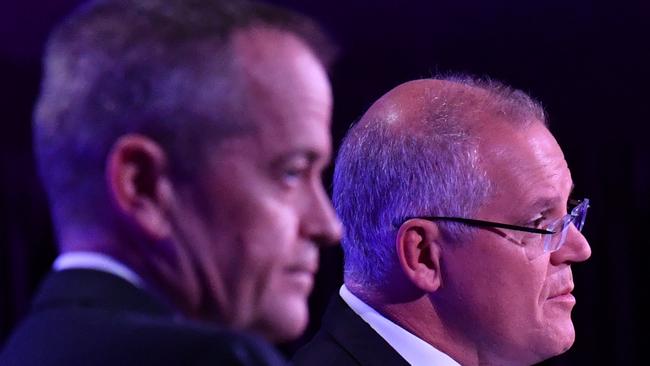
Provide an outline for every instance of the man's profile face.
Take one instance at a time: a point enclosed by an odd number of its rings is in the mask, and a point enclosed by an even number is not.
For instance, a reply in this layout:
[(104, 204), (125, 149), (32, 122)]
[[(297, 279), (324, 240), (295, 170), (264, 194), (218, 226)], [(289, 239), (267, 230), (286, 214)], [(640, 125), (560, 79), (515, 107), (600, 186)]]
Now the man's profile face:
[(331, 153), (330, 124), (332, 98), (329, 84), (323, 67), (303, 42), (291, 34), (277, 30), (253, 28), (233, 35), (232, 46), (235, 57), (235, 76), (245, 95), (238, 107), (254, 125), (254, 132), (226, 139), (209, 152), (207, 162), (196, 191), (192, 195), (196, 204), (188, 209), (188, 214), (198, 223), (184, 232), (197, 255), (207, 301), (217, 308), (218, 317), (231, 327), (255, 331), (272, 340), (286, 340), (299, 336), (308, 321), (307, 298), (311, 290), (319, 259), (318, 244), (334, 242), (339, 239), (341, 228), (321, 183), (321, 173), (329, 162)]
[[(570, 263), (586, 260), (591, 255), (588, 243), (578, 230), (571, 224), (564, 246), (555, 252), (543, 254), (531, 260), (527, 257), (525, 245), (542, 245), (543, 235), (497, 229), (478, 229), (469, 241), (447, 246), (445, 257), (450, 286), (442, 291), (450, 291), (455, 299), (464, 299), (448, 305), (452, 311), (461, 311), (464, 316), (460, 323), (461, 331), (471, 334), (479, 349), (484, 351), (483, 358), (496, 360), (496, 364), (531, 364), (566, 351), (574, 342), (574, 330), (570, 315), (576, 299), (569, 293), (574, 287)], [(560, 147), (547, 129), (540, 123), (534, 123), (518, 131), (504, 124), (492, 125), (480, 135), (483, 139), (479, 148), (482, 163), (493, 184), (493, 194), (472, 218), (532, 227), (544, 228), (567, 213), (567, 205), (572, 187), (572, 179)]]

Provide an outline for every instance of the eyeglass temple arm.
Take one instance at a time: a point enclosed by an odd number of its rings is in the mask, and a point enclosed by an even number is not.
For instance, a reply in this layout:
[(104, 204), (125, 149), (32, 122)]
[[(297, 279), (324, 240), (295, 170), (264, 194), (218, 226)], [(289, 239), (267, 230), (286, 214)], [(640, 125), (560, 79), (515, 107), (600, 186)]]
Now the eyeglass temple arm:
[(553, 231), (542, 229), (532, 228), (520, 226), (501, 223), (457, 217), (445, 217), (427, 216), (422, 217), (413, 217), (408, 219), (417, 218), (433, 221), (448, 221), (464, 223), (470, 225), (474, 226), (487, 227), (494, 227), (526, 232), (541, 234), (555, 234), (555, 232)]

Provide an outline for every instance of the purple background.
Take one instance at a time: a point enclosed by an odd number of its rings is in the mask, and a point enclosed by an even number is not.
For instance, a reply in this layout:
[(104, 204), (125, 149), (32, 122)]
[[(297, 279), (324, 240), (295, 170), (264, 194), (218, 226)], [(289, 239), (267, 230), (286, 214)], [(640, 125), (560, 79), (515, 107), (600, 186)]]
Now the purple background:
[[(549, 0), (545, 1), (464, 0), (454, 1), (310, 1), (288, 0), (275, 2), (306, 12), (321, 22), (341, 46), (341, 56), (332, 73), (335, 97), (334, 140), (337, 145), (346, 130), (376, 98), (401, 82), (455, 70), (494, 77), (524, 90), (542, 101), (550, 115), (551, 128), (564, 150), (576, 184), (576, 197), (586, 196), (593, 200), (585, 230), (594, 252), (589, 262), (574, 267), (577, 303), (574, 313), (578, 341), (568, 353), (548, 361), (544, 365), (641, 364), (641, 347), (646, 345), (640, 317), (648, 290), (645, 254), (649, 245), (645, 232), (650, 219), (650, 150), (646, 135), (649, 116), (648, 89), (650, 57), (650, 6), (644, 0), (611, 2)], [(30, 143), (31, 109), (39, 88), (41, 46), (51, 26), (80, 1), (68, 0), (25, 0), (19, 3), (4, 1), (0, 6), (0, 98), (3, 130), (0, 134), (0, 305), (0, 347), (11, 328), (28, 309), (30, 297), (55, 255), (50, 223), (43, 193), (35, 174)], [(313, 320), (304, 339), (282, 346), (288, 354), (315, 331), (329, 297), (341, 284), (340, 248), (324, 251), (316, 289), (310, 301)]]

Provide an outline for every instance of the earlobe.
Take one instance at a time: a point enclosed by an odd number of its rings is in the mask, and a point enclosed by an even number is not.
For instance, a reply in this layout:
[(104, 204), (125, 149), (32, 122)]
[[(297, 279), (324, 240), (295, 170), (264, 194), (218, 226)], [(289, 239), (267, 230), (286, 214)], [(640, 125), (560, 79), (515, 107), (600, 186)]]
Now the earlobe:
[(441, 253), (439, 245), (440, 234), (437, 225), (428, 221), (417, 219), (411, 219), (404, 223), (398, 231), (396, 240), (397, 252), (400, 265), (404, 273), (417, 288), (429, 293), (434, 292), (441, 286), (442, 280), (440, 268), (440, 257)]
[(172, 188), (167, 172), (167, 158), (163, 149), (154, 141), (145, 136), (132, 134), (123, 136), (116, 141), (107, 157), (106, 179), (112, 199), (120, 213), (127, 218), (147, 235), (156, 240), (166, 239), (170, 234), (171, 227), (167, 218), (167, 211)]

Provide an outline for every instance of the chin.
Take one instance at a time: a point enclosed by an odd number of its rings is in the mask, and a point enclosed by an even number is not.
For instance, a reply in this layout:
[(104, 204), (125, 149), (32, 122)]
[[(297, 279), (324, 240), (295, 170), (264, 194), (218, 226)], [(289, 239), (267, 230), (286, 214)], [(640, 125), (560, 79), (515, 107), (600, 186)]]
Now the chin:
[(567, 351), (573, 344), (575, 340), (575, 331), (571, 316), (571, 310), (573, 306), (570, 303), (565, 306), (556, 306), (548, 307), (545, 312), (546, 324), (546, 330), (544, 335), (547, 351), (552, 356), (558, 355)]
[(573, 326), (572, 327), (571, 325), (570, 330), (566, 330), (562, 335), (558, 336), (557, 348), (558, 350), (557, 354), (561, 354), (567, 351), (571, 348), (574, 343), (575, 339), (575, 332)]
[(537, 362), (562, 354), (569, 350), (573, 344), (575, 339), (575, 332), (572, 324), (569, 320), (569, 324), (563, 324), (549, 331), (538, 345), (536, 354), (539, 356)]
[(273, 307), (267, 314), (267, 319), (263, 322), (265, 330), (261, 333), (269, 340), (275, 343), (287, 342), (295, 339), (302, 335), (307, 326), (308, 320), (308, 312), (306, 298), (299, 301), (290, 301), (286, 298), (281, 300), (285, 300), (283, 306)]

